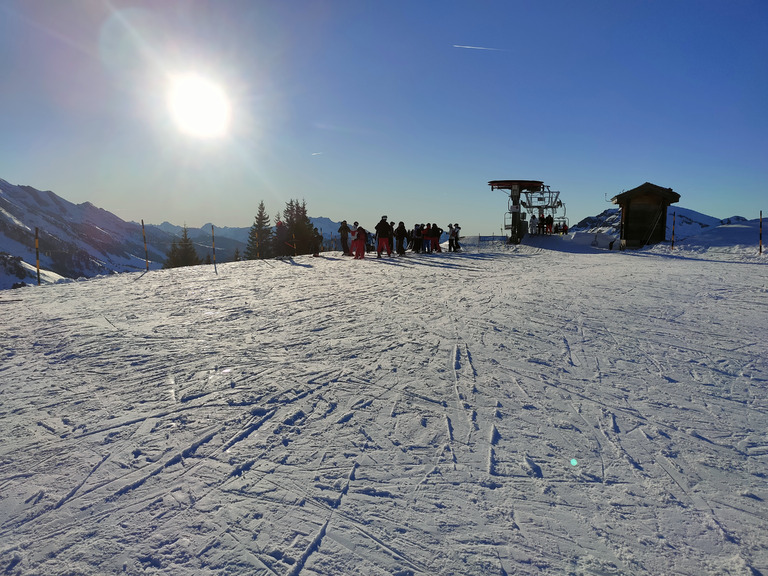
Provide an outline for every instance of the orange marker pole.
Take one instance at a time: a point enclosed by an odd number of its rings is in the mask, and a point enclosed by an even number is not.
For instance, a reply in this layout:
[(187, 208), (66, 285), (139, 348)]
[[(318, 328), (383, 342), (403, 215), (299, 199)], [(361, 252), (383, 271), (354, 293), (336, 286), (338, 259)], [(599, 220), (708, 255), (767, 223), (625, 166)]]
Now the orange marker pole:
[(142, 226), (142, 231), (144, 244), (145, 252), (146, 270), (149, 271), (148, 254), (146, 238), (144, 222), (142, 218), (141, 222)]

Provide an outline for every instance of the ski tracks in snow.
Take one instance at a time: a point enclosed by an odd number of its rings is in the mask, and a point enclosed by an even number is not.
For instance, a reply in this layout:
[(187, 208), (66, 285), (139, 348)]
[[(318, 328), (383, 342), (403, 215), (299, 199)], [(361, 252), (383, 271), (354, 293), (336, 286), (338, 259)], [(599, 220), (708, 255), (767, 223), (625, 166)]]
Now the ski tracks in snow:
[[(691, 290), (665, 281), (663, 258), (637, 265), (630, 254), (559, 254), (520, 246), (493, 253), (366, 261), (312, 259), (279, 266), (258, 262), (223, 265), (215, 278), (202, 268), (151, 273), (132, 283), (119, 276), (24, 292), (15, 335), (4, 340), (3, 391), (4, 448), (0, 453), (0, 570), (45, 573), (125, 573), (390, 574), (686, 573), (765, 569), (768, 560), (760, 529), (768, 528), (763, 485), (768, 447), (764, 434), (766, 366), (756, 321), (749, 315), (756, 302), (754, 290), (724, 290), (703, 271)], [(662, 288), (676, 295), (666, 303), (656, 297)], [(740, 332), (732, 334), (728, 319), (740, 322)], [(719, 334), (712, 343), (702, 326)], [(457, 289), (457, 276), (472, 289)]]

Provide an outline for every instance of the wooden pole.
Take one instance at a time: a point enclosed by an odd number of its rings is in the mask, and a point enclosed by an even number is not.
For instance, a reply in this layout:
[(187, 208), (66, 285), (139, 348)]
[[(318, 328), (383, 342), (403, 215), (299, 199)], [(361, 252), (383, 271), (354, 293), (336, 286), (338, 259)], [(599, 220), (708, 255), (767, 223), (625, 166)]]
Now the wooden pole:
[(40, 274), (39, 246), (39, 232), (36, 226), (35, 233), (35, 241), (36, 259), (37, 281), (38, 287), (41, 283)]
[(674, 249), (675, 235), (676, 212), (673, 212), (673, 219), (672, 232), (671, 247), (672, 251)]
[(214, 227), (212, 223), (211, 227), (212, 229), (212, 243), (213, 261), (215, 273), (218, 274), (216, 264), (215, 243), (214, 231)]
[(148, 253), (146, 237), (145, 228), (143, 219), (141, 220), (142, 228), (143, 240), (144, 242), (145, 254), (146, 270), (149, 271)]

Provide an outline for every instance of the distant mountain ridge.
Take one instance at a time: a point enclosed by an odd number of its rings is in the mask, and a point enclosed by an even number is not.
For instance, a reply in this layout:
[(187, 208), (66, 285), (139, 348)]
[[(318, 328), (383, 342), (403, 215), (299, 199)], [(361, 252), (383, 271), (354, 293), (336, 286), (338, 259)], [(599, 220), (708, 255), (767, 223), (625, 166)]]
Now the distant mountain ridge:
[[(726, 224), (730, 224), (747, 221), (745, 217), (737, 216), (721, 220), (680, 206), (672, 206), (668, 208), (667, 221), (667, 236), (671, 234), (673, 222), (675, 227), (675, 234), (678, 239), (683, 239), (700, 233), (706, 229)], [(598, 215), (586, 218), (570, 228), (571, 232), (607, 234), (613, 236), (619, 237), (621, 213), (619, 208), (612, 208), (604, 211)]]
[[(211, 223), (207, 223), (199, 228), (193, 228), (187, 227), (188, 233), (191, 237), (195, 238), (200, 236), (211, 237), (211, 227), (215, 226), (214, 234), (216, 238), (225, 237), (247, 245), (250, 229), (250, 227), (227, 227), (215, 225)], [(328, 218), (324, 217), (309, 217), (313, 226), (318, 228), (324, 238), (330, 238), (333, 236), (338, 236), (338, 229), (340, 226), (340, 222), (335, 222)], [(175, 225), (166, 221), (161, 224), (152, 226), (158, 229), (175, 236), (180, 236), (183, 228), (182, 226)]]
[[(36, 260), (34, 231), (38, 230), (40, 263), (44, 276), (69, 278), (88, 277), (116, 272), (146, 271), (148, 256), (150, 269), (161, 268), (173, 241), (180, 238), (182, 227), (165, 222), (159, 225), (145, 224), (146, 254), (141, 223), (123, 221), (119, 217), (88, 202), (74, 204), (49, 191), (41, 191), (29, 186), (11, 184), (0, 177), (0, 289), (9, 288), (15, 284), (36, 282), (32, 269)], [(216, 258), (219, 262), (232, 261), (237, 250), (242, 255), (246, 248), (250, 227), (240, 228), (215, 226)], [(188, 232), (201, 259), (212, 254), (211, 223), (199, 228), (188, 228)], [(338, 230), (339, 224), (327, 218), (309, 218), (328, 239)]]

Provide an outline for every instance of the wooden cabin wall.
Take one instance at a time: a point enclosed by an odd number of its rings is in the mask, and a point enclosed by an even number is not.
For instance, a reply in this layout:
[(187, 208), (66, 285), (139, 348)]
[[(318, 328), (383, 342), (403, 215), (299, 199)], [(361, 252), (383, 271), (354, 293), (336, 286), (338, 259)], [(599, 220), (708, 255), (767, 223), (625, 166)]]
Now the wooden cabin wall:
[(664, 241), (666, 229), (666, 206), (661, 198), (654, 195), (641, 195), (631, 199), (627, 205), (622, 205), (623, 214), (624, 236), (627, 247), (639, 247), (647, 243), (654, 243)]

